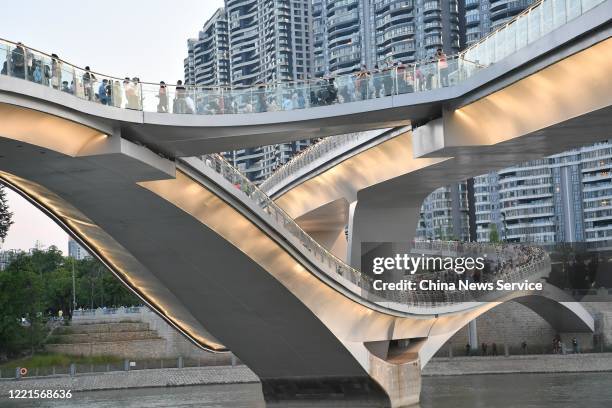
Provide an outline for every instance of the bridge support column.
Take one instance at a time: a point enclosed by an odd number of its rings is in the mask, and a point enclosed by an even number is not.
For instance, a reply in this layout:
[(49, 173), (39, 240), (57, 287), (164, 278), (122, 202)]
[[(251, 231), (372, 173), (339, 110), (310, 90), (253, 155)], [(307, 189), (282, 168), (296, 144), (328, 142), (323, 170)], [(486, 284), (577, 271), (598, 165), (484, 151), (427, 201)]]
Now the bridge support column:
[(400, 406), (391, 404), (389, 396), (378, 383), (371, 378), (365, 377), (329, 377), (301, 378), (261, 379), (263, 392), (267, 407), (274, 407), (301, 406), (317, 406), (331, 401), (348, 406), (379, 408), (395, 408)]
[(361, 243), (366, 242), (399, 242), (403, 243), (412, 242), (416, 235), (416, 229), (419, 221), (421, 205), (427, 194), (419, 193), (407, 199), (403, 199), (392, 205), (397, 205), (391, 208), (388, 203), (381, 204), (367, 200), (359, 200), (350, 204), (349, 215), (348, 262), (355, 268), (361, 269)]
[(418, 352), (419, 347), (423, 344), (422, 339), (403, 339), (397, 340), (368, 342), (364, 344), (367, 351), (367, 364), (369, 373), (372, 377), (388, 394), (392, 408), (408, 407), (418, 403), (420, 399), (421, 383), (421, 367)]

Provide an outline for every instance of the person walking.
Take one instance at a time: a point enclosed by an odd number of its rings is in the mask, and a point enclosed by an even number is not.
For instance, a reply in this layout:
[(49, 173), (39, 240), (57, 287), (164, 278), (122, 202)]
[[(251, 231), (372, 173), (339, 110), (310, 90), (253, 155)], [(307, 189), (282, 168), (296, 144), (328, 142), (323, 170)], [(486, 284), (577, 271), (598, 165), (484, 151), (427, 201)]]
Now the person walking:
[(23, 79), (25, 79), (25, 70), (26, 52), (24, 47), (22, 43), (18, 42), (15, 47), (11, 53), (10, 64), (10, 68), (12, 76)]
[(123, 106), (123, 90), (118, 80), (114, 80), (116, 81), (113, 81), (112, 92), (112, 100), (113, 106), (120, 108)]
[(85, 66), (85, 72), (82, 77), (85, 95), (85, 98), (90, 101), (94, 101), (94, 94), (93, 90), (94, 84), (96, 79), (94, 74), (90, 70), (90, 66)]
[(51, 84), (54, 89), (60, 89), (62, 81), (61, 79), (62, 75), (62, 63), (57, 54), (52, 54), (51, 67)]
[(448, 87), (448, 63), (446, 55), (441, 48), (438, 48), (436, 52), (436, 58), (438, 62), (438, 74), (440, 79), (439, 87)]
[(158, 99), (159, 99), (157, 107), (157, 112), (160, 113), (168, 113), (168, 97), (166, 85), (164, 81), (161, 81), (160, 84), (158, 92)]
[(181, 114), (186, 112), (186, 103), (185, 99), (187, 90), (183, 84), (182, 80), (178, 80), (175, 89), (175, 99), (173, 109), (173, 113), (177, 114)]
[(106, 105), (109, 103), (109, 100), (107, 92), (107, 87), (108, 81), (107, 79), (103, 79), (98, 89), (98, 98), (101, 104)]

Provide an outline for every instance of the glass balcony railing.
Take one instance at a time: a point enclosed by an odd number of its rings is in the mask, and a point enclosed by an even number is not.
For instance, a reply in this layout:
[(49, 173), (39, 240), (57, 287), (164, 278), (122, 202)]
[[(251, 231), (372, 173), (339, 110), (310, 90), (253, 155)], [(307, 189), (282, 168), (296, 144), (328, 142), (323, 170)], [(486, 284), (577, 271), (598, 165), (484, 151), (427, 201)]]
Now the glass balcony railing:
[(551, 31), (580, 16), (606, 0), (540, 0), (514, 18), (462, 52), (462, 58), (485, 65), (490, 65), (510, 55), (547, 34)]
[(235, 86), (231, 87), (221, 86), (208, 87), (144, 83), (138, 78), (118, 78), (83, 69), (62, 60), (54, 54), (49, 55), (10, 41), (0, 40), (0, 58), (1, 74), (19, 78), (67, 93), (84, 100), (117, 108), (160, 113), (213, 115), (286, 111), (366, 100), (401, 94), (426, 91), (455, 85), (471, 76), (483, 66), (458, 57), (433, 58), (428, 61), (408, 65), (398, 64), (389, 68), (310, 80), (267, 84), (259, 84), (248, 87)]
[[(427, 91), (442, 87), (454, 86), (469, 78), (481, 69), (506, 57), (606, 0), (544, 0), (537, 3), (500, 28), (456, 56), (435, 58), (407, 65), (397, 64), (387, 69), (365, 71), (310, 80), (255, 84), (248, 86), (192, 86), (146, 83), (137, 78), (118, 78), (86, 70), (62, 60), (54, 54), (49, 55), (21, 44), (0, 39), (0, 58), (1, 74), (19, 78), (64, 92), (88, 101), (117, 108), (162, 113), (209, 115), (226, 114), (240, 114), (294, 110), (373, 99), (383, 97)], [(429, 38), (429, 46), (439, 45), (439, 39)], [(438, 5), (438, 1), (429, 1), (429, 5), (433, 7)], [(247, 78), (257, 79), (257, 74), (252, 72)], [(343, 57), (338, 57), (336, 64), (344, 63)]]
[[(308, 234), (261, 190), (218, 154), (212, 154), (197, 158), (181, 159), (181, 162), (194, 169), (204, 166), (222, 177), (221, 188), (234, 192), (234, 196), (243, 203), (247, 204), (246, 208), (255, 208), (258, 216), (283, 236), (291, 244), (304, 254), (327, 276), (361, 297), (375, 303), (390, 304), (390, 307), (402, 310), (402, 306), (425, 308), (442, 307), (466, 302), (493, 301), (501, 294), (467, 290), (445, 291), (422, 290), (416, 291), (382, 291), (374, 289), (375, 278), (348, 265), (328, 251)], [(548, 274), (550, 270), (550, 259), (543, 249), (524, 245), (447, 242), (413, 242), (411, 249), (417, 257), (423, 255), (450, 257), (481, 256), (493, 262), (487, 271), (477, 275), (469, 274), (461, 275), (453, 271), (442, 270), (430, 271), (414, 276), (418, 280), (426, 279), (453, 282), (460, 280), (484, 282), (493, 282), (497, 280), (508, 282), (520, 282), (526, 279), (532, 281)]]

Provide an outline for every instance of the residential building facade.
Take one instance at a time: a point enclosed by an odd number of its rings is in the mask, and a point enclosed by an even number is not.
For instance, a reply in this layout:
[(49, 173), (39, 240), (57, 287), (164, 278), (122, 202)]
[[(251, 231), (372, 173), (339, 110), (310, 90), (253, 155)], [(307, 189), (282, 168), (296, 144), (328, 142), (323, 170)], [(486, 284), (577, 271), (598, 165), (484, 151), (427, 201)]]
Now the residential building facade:
[(485, 36), (491, 31), (499, 27), (507, 22), (532, 4), (535, 0), (461, 0), (464, 2), (465, 16), (465, 41), (468, 46), (478, 41)]
[(456, 0), (312, 0), (313, 32), (312, 64), (315, 77), (359, 71), (363, 65), (370, 69), (398, 62), (410, 63), (431, 57), (439, 47), (448, 55), (456, 54), (463, 45), (462, 28), (463, 4)]
[[(186, 84), (208, 86), (229, 85), (237, 87), (304, 79), (311, 77), (311, 45), (310, 0), (225, 0), (225, 8), (218, 9), (204, 25), (197, 38), (188, 40), (188, 56), (184, 61)], [(308, 139), (284, 144), (242, 149), (223, 153), (224, 157), (251, 180), (259, 184), (277, 168), (288, 161), (292, 156), (311, 144)]]
[[(496, 234), (498, 240), (512, 242), (535, 242), (542, 243), (575, 242), (599, 243), (612, 240), (612, 142), (607, 141), (521, 164), (474, 178), (474, 209), (477, 241), (490, 242)], [(423, 203), (422, 216), (417, 235), (421, 239), (442, 239), (451, 236), (460, 237), (456, 232), (468, 230), (469, 216), (452, 219), (451, 209), (455, 207), (465, 212), (466, 205), (464, 196), (454, 197), (450, 192), (465, 183), (436, 190)], [(450, 228), (458, 220), (464, 225)]]
[(81, 260), (89, 258), (91, 258), (91, 256), (81, 245), (77, 243), (74, 239), (70, 238), (68, 244), (68, 255), (73, 258), (77, 260)]

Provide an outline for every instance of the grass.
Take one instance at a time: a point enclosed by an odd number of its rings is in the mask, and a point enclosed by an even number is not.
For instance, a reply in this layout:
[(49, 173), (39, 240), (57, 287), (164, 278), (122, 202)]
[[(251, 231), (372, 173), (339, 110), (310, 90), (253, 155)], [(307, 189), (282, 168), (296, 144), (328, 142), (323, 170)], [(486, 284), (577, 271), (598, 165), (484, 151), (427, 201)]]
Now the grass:
[(111, 364), (121, 362), (121, 358), (110, 356), (92, 356), (88, 357), (84, 356), (72, 356), (63, 354), (49, 353), (41, 353), (28, 357), (10, 361), (1, 365), (0, 364), (0, 369), (13, 369), (16, 367), (27, 367), (28, 369), (37, 368), (43, 368), (55, 366), (67, 367), (72, 363), (80, 364), (99, 365)]

